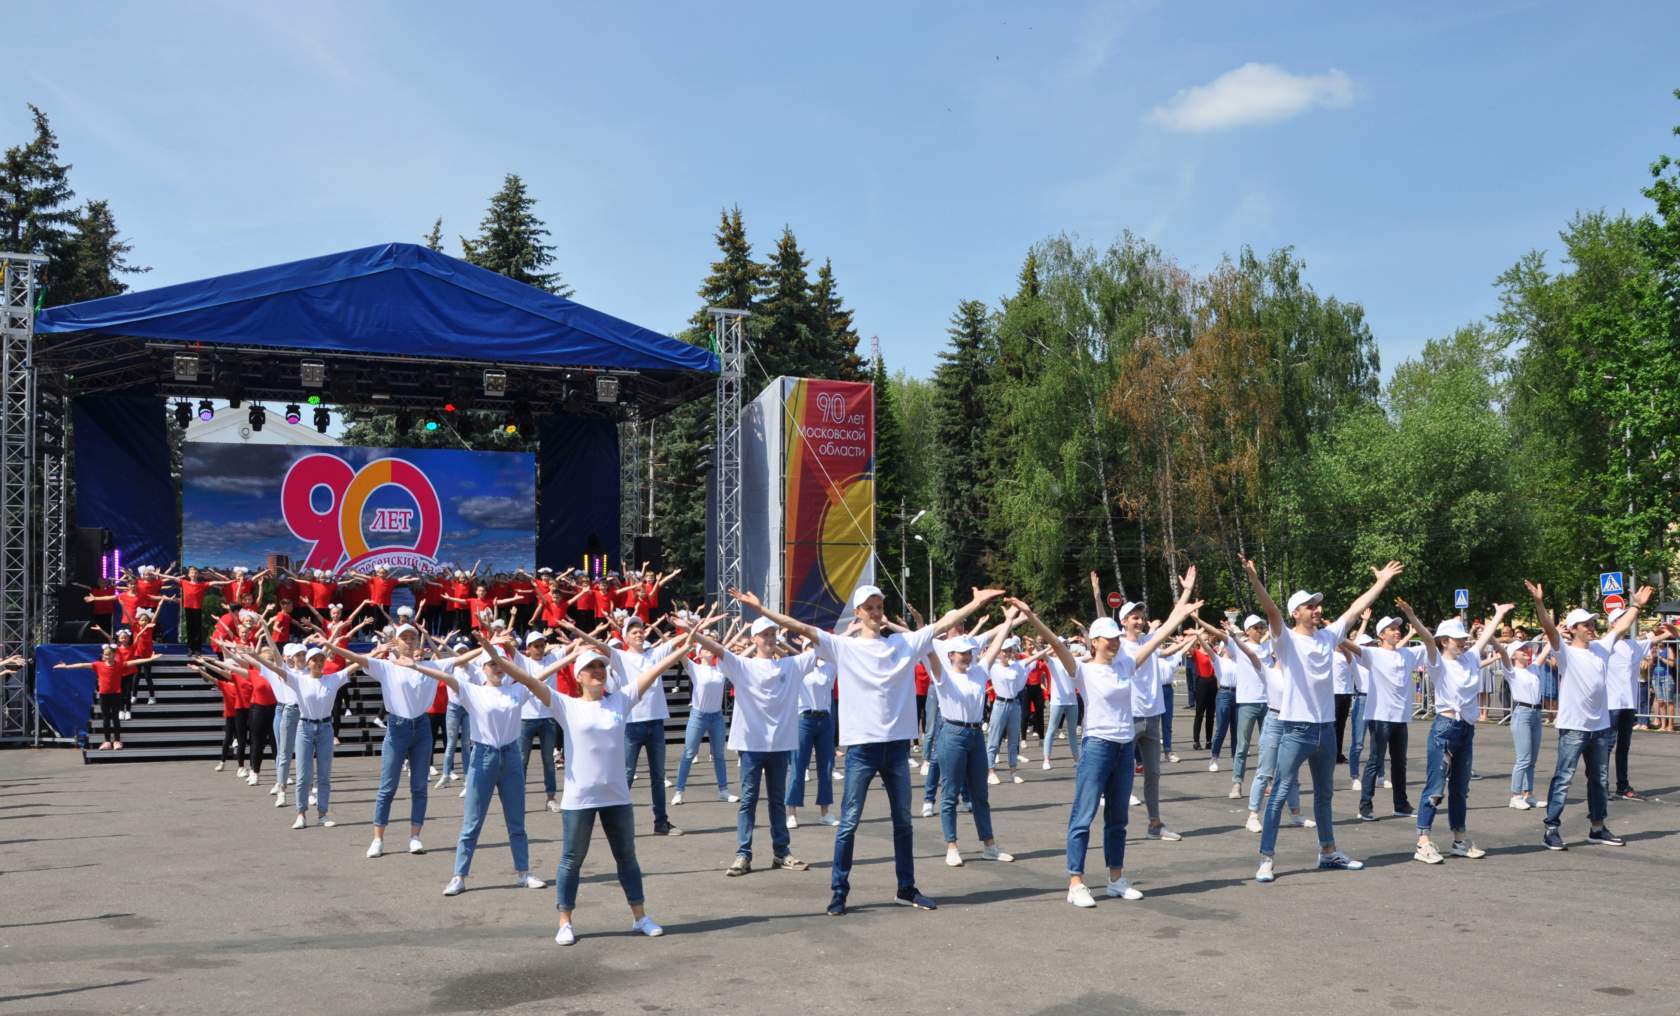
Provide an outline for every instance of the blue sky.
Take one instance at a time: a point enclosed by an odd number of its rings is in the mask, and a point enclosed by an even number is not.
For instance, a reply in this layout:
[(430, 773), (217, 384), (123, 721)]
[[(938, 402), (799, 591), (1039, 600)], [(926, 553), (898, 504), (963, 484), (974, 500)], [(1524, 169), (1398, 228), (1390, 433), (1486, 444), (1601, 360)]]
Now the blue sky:
[(80, 195), (110, 199), (152, 286), (390, 240), (416, 240), (441, 213), (447, 236), (472, 232), (505, 171), (524, 175), (556, 237), (560, 268), (583, 302), (664, 332), (683, 327), (710, 259), (719, 208), (739, 203), (760, 254), (789, 223), (810, 256), (830, 258), (863, 337), (878, 335), (890, 367), (929, 373), (956, 302), (1007, 293), (1028, 244), (1061, 231), (1101, 245), (1129, 227), (1197, 271), (1242, 246), (1296, 246), (1318, 291), (1365, 305), (1388, 368), (1432, 338), (1494, 309), (1493, 278), (1528, 248), (1556, 248), (1556, 234), (1577, 208), (1643, 209), (1647, 165), (1659, 151), (1680, 152), (1668, 130), (1680, 120), (1679, 4), (1665, 3), (1308, 4), (1020, 3), (775, 4), (91, 3), (74, 0), (8, 11), (10, 85), (0, 109), (0, 143), (24, 140), (28, 100), (50, 112)]

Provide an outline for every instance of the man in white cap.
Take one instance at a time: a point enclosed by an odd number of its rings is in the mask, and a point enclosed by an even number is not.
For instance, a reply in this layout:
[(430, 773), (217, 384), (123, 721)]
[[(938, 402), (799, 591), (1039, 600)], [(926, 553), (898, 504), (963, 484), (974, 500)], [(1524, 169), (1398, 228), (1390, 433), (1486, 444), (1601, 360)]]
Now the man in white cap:
[[(1631, 784), (1629, 776), (1629, 758), (1632, 736), (1636, 726), (1640, 692), (1640, 675), (1642, 664), (1656, 638), (1639, 638), (1637, 621), (1624, 637), (1617, 640), (1612, 649), (1607, 669), (1607, 703), (1611, 718), (1615, 775), (1614, 796), (1631, 801), (1641, 801), (1645, 799)], [(1613, 628), (1630, 608), (1623, 607), (1610, 612), (1606, 621)]]
[(1543, 602), (1543, 589), (1538, 583), (1524, 582), (1532, 596), (1537, 616), (1559, 669), (1558, 741), (1556, 767), (1550, 783), (1542, 844), (1555, 852), (1568, 849), (1561, 835), (1562, 814), (1575, 771), (1585, 753), (1588, 778), (1588, 843), (1620, 846), (1625, 842), (1606, 827), (1609, 797), (1608, 770), (1614, 735), (1608, 708), (1608, 668), (1616, 643), (1632, 629), (1652, 590), (1648, 585), (1635, 591), (1628, 610), (1599, 638), (1596, 613), (1577, 608), (1564, 617), (1566, 641)]
[(1252, 560), (1241, 558), (1251, 589), (1268, 619), (1282, 673), (1279, 685), (1279, 741), (1276, 766), (1277, 780), (1265, 807), (1256, 882), (1268, 883), (1274, 880), (1274, 853), (1281, 812), (1289, 792), (1298, 785), (1301, 764), (1310, 764), (1316, 825), (1320, 841), (1318, 869), (1357, 870), (1364, 866), (1336, 848), (1332, 820), (1332, 798), (1336, 774), (1332, 658), (1352, 623), (1405, 568), (1399, 561), (1390, 561), (1382, 569), (1372, 568), (1375, 581), (1337, 620), (1323, 626), (1322, 594), (1300, 590), (1288, 597), (1288, 619), (1261, 582)]
[[(276, 796), (275, 807), (283, 807), (286, 802), (285, 794), (291, 781), (294, 747), (300, 716), (297, 695), (290, 684), (284, 681), (269, 682), (277, 702), (274, 718), (274, 735), (276, 742), (276, 781), (269, 794)], [(305, 655), (308, 648), (304, 643), (286, 643), (282, 656), (282, 664), (297, 673), (305, 670)]]
[(737, 655), (702, 631), (695, 631), (695, 641), (715, 653), (719, 670), (735, 691), (735, 703), (727, 746), (738, 753), (741, 791), (737, 817), (737, 853), (726, 874), (733, 877), (750, 873), (757, 804), (761, 791), (766, 796), (773, 853), (770, 867), (796, 871), (807, 870), (808, 864), (792, 855), (785, 808), (790, 754), (799, 746), (799, 697), (803, 679), (816, 662), (814, 649), (786, 658), (778, 654), (778, 624), (763, 615), (752, 622), (749, 631), (754, 653), (749, 658)]
[[(558, 814), (562, 808), (557, 796), (556, 753), (562, 735), (560, 726), (550, 706), (532, 695), (524, 697), (520, 708), (521, 723), (520, 756), (524, 767), (528, 770), (530, 752), (533, 746), (537, 747), (542, 765), (546, 810)], [(531, 630), (525, 638), (525, 670), (533, 673), (544, 670), (561, 655), (549, 649), (546, 633), (540, 630)], [(504, 624), (499, 618), (495, 624)]]
[(969, 604), (951, 611), (926, 627), (907, 633), (888, 633), (882, 591), (868, 584), (855, 590), (849, 602), (859, 624), (856, 636), (839, 636), (765, 607), (756, 595), (730, 589), (730, 595), (783, 627), (816, 642), (818, 654), (836, 663), (839, 687), (839, 743), (847, 749), (841, 823), (837, 831), (831, 875), (832, 897), (826, 913), (838, 917), (846, 912), (856, 834), (870, 782), (879, 774), (887, 791), (891, 817), (899, 904), (932, 911), (937, 905), (915, 888), (909, 768), (910, 745), (917, 735), (914, 693), (914, 666), (929, 652), (935, 633), (952, 628), (1004, 594), (1001, 589), (974, 590)]
[(1238, 645), (1236, 636), (1228, 630), (1229, 656), (1237, 677), (1235, 694), (1236, 712), (1234, 735), (1236, 746), (1232, 770), (1233, 786), (1227, 797), (1234, 799), (1242, 797), (1241, 785), (1249, 763), (1250, 753), (1265, 719), (1268, 704), (1264, 675), (1240, 648), (1246, 647), (1263, 668), (1271, 657), (1270, 646), (1265, 642), (1266, 620), (1252, 613), (1244, 619), (1242, 647)]
[(1364, 716), (1364, 733), (1371, 741), (1361, 770), (1359, 816), (1362, 821), (1375, 821), (1374, 795), (1385, 753), (1388, 757), (1390, 779), (1384, 782), (1393, 789), (1393, 816), (1410, 817), (1415, 814), (1407, 794), (1407, 756), (1413, 675), (1426, 659), (1427, 648), (1420, 645), (1402, 646), (1404, 618), (1397, 616), (1383, 616), (1377, 623), (1375, 645), (1360, 645), (1359, 652), (1367, 682), (1366, 710)]
[[(1134, 738), (1132, 742), (1137, 763), (1142, 767), (1145, 791), (1142, 803), (1146, 806), (1148, 817), (1146, 837), (1166, 841), (1180, 841), (1182, 836), (1166, 827), (1160, 813), (1159, 777), (1164, 749), (1163, 715), (1166, 711), (1165, 699), (1170, 690), (1163, 693), (1162, 669), (1169, 671), (1182, 663), (1181, 646), (1175, 643), (1150, 656), (1138, 669), (1131, 687)], [(1119, 609), (1119, 623), (1123, 633), (1121, 653), (1133, 654), (1149, 640), (1147, 613), (1143, 602), (1127, 602)]]

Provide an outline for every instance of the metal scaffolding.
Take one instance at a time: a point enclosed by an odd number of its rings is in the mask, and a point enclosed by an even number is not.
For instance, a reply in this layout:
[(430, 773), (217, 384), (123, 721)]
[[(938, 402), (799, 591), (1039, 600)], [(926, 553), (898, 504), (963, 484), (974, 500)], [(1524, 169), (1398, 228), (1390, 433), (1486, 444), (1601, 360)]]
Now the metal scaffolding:
[[(35, 397), (32, 374), (34, 304), (38, 282), (47, 259), (30, 254), (0, 254), (0, 371), (0, 652), (32, 656), (35, 588), (33, 553), (37, 520), (35, 513)], [(0, 742), (18, 742), (34, 735), (36, 727), (29, 687), (29, 673), (28, 667), (0, 680)]]
[(742, 530), (741, 423), (744, 371), (744, 321), (749, 315), (747, 311), (711, 307), (714, 326), (714, 342), (721, 369), (717, 382), (715, 408), (716, 572), (717, 587), (713, 592), (715, 601), (735, 615), (740, 609), (727, 594), (728, 588), (739, 587), (742, 581)]
[(633, 566), (631, 562), (635, 537), (642, 533), (641, 505), (643, 474), (640, 464), (642, 437), (639, 414), (632, 412), (631, 418), (617, 424), (620, 466), (619, 491), (620, 517), (620, 558), (626, 571)]

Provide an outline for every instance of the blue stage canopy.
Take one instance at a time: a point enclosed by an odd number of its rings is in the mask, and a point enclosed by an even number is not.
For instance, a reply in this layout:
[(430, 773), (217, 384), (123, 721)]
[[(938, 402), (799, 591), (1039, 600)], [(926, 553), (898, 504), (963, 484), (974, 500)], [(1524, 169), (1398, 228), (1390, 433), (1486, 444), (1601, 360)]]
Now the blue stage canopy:
[(415, 244), (393, 243), (44, 310), (35, 321), (40, 334), (89, 333), (220, 346), (316, 349), (324, 352), (418, 356), (482, 362), (647, 371), (719, 372), (719, 361), (708, 351)]

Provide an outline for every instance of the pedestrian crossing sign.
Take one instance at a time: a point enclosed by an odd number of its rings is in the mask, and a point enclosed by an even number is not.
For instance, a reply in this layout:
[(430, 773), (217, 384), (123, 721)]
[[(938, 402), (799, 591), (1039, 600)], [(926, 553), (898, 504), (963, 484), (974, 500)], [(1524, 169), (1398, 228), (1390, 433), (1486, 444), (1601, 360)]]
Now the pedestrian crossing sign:
[(1454, 607), (1458, 610), (1467, 610), (1469, 607), (1469, 593), (1468, 589), (1456, 589), (1454, 596)]
[(1614, 595), (1622, 595), (1625, 591), (1624, 586), (1623, 573), (1619, 571), (1600, 573), (1600, 593), (1602, 598)]

